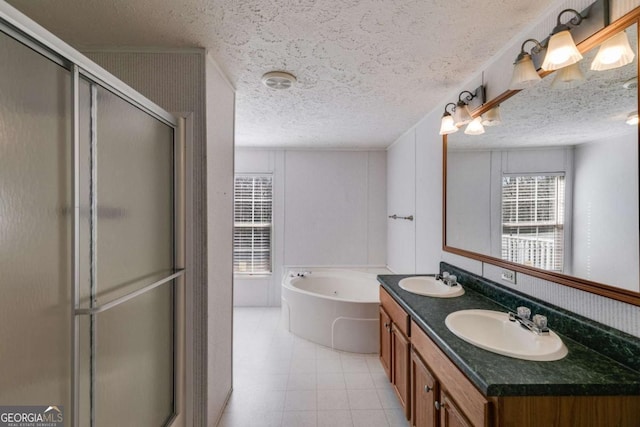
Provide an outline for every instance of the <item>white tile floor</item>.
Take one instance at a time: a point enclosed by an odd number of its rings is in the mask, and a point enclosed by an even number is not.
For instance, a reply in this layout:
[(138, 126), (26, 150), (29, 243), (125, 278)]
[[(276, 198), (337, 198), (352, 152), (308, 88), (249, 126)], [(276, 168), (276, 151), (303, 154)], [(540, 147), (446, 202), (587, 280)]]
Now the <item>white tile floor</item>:
[(297, 337), (284, 330), (280, 324), (280, 308), (234, 308), (234, 390), (220, 422), (219, 427), (268, 427), (272, 426), (293, 427), (347, 427), (407, 427), (408, 423), (378, 359), (377, 355), (362, 355), (335, 351)]

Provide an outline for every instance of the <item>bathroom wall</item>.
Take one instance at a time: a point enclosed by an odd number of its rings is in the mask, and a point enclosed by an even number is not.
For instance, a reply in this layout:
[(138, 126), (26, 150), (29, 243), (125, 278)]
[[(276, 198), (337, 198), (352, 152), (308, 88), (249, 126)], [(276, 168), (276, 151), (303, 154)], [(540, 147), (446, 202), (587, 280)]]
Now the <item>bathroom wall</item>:
[(236, 152), (236, 173), (272, 173), (274, 185), (273, 274), (253, 277), (236, 276), (234, 283), (234, 305), (239, 306), (280, 306), (280, 283), (287, 266), (385, 266), (386, 259), (386, 153), (382, 151), (353, 151), (260, 149), (238, 148)]
[[(428, 273), (436, 271), (440, 259), (538, 298), (640, 337), (640, 308), (631, 305), (521, 274), (517, 275), (517, 285), (511, 285), (501, 280), (500, 269), (488, 264), (442, 251), (442, 137), (438, 135), (440, 120), (446, 103), (456, 99), (460, 91), (476, 87), (483, 83), (487, 86), (487, 96), (490, 100), (505, 91), (511, 78), (512, 64), (520, 49), (521, 41), (531, 37), (544, 39), (554, 27), (557, 14), (565, 8), (584, 9), (592, 0), (576, 1), (555, 2), (539, 20), (532, 16), (532, 23), (514, 38), (514, 42), (499, 52), (471, 78), (458, 87), (452, 89), (449, 97), (391, 145), (387, 153), (389, 194), (404, 185), (413, 186), (407, 180), (415, 181), (415, 194), (403, 193), (402, 200), (390, 200), (390, 210), (403, 206), (414, 206), (416, 219), (413, 227), (389, 227), (388, 242), (388, 266), (397, 273)], [(640, 5), (639, 0), (611, 0), (612, 21)], [(416, 153), (415, 157), (409, 160), (398, 154), (405, 151)], [(407, 247), (416, 249), (411, 252)], [(413, 255), (414, 259), (405, 259)]]
[[(230, 256), (232, 249), (231, 222), (232, 215), (233, 139), (233, 119), (234, 113), (233, 90), (210, 57), (201, 49), (183, 50), (103, 50), (82, 52), (91, 59), (168, 111), (189, 114), (188, 131), (191, 143), (187, 148), (187, 202), (190, 227), (187, 231), (187, 281), (193, 297), (187, 301), (187, 313), (191, 313), (187, 326), (187, 334), (193, 342), (191, 357), (187, 362), (187, 371), (193, 373), (192, 378), (187, 380), (187, 398), (193, 400), (193, 407), (187, 407), (187, 419), (197, 425), (212, 425), (218, 420), (231, 387), (231, 357), (232, 341), (231, 314), (232, 266)], [(207, 254), (207, 246), (214, 249)]]

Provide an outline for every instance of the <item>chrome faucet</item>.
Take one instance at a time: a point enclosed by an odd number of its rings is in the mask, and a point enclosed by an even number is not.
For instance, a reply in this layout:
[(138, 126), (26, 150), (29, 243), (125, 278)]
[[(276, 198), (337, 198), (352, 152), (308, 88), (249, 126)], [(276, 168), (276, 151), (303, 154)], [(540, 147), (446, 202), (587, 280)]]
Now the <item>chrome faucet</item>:
[(303, 278), (308, 275), (312, 274), (312, 272), (310, 271), (303, 271), (295, 273), (290, 273), (290, 277), (299, 277)]
[(455, 275), (451, 275), (450, 273), (445, 271), (444, 273), (438, 274), (435, 275), (435, 279), (438, 280), (442, 281), (444, 285), (451, 287), (456, 286), (458, 285), (457, 281), (457, 277)]
[(549, 335), (549, 330), (547, 326), (547, 317), (539, 314), (534, 315), (532, 320), (529, 319), (531, 315), (531, 309), (522, 306), (517, 308), (517, 313), (509, 312), (509, 320), (513, 322), (519, 322), (522, 327), (538, 335)]

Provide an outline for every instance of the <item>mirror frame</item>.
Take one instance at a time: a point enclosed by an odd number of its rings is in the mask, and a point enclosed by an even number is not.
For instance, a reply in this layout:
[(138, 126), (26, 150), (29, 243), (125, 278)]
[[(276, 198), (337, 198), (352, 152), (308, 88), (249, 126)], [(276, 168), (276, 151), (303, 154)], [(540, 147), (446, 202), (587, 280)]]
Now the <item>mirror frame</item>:
[[(447, 221), (447, 135), (443, 135), (443, 183), (442, 204), (443, 208), (442, 251), (451, 253), (542, 279), (634, 305), (640, 306), (640, 292), (632, 291), (615, 287), (610, 285), (559, 273), (528, 266), (459, 248), (448, 246), (446, 237)], [(578, 44), (579, 52), (584, 53), (596, 47), (610, 37), (634, 24), (638, 24), (637, 30), (640, 35), (640, 7), (637, 7), (609, 25)], [(471, 116), (476, 117), (500, 104), (516, 94), (521, 90), (508, 90), (473, 111)], [(539, 73), (542, 78), (553, 72), (541, 71)], [(636, 52), (636, 64), (640, 63), (640, 55)], [(640, 126), (638, 126), (638, 140), (640, 146)], [(637, 90), (640, 104), (640, 85)], [(640, 155), (637, 163), (640, 165)], [(640, 224), (638, 230), (640, 234)]]

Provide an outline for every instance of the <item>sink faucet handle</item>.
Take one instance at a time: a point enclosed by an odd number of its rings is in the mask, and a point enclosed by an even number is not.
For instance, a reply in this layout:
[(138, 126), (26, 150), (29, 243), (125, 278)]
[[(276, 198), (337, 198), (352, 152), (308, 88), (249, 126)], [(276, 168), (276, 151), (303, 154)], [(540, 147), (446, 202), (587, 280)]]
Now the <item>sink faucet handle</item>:
[(517, 308), (517, 315), (522, 318), (525, 319), (529, 319), (531, 315), (531, 311), (529, 308), (522, 306), (521, 306)]
[(543, 315), (537, 314), (533, 316), (533, 321), (536, 326), (541, 330), (543, 330), (547, 328), (547, 317)]

